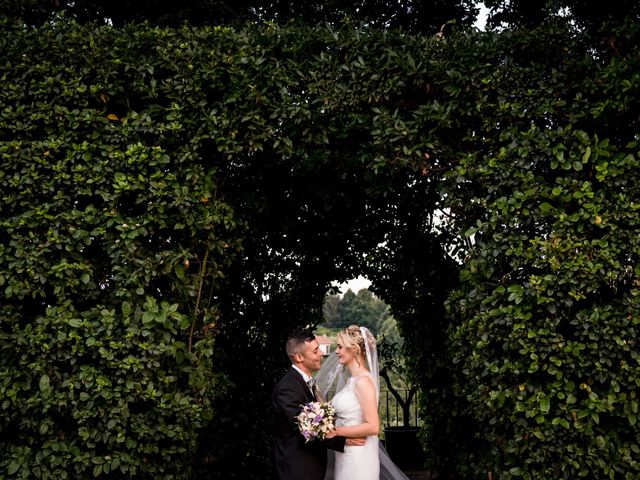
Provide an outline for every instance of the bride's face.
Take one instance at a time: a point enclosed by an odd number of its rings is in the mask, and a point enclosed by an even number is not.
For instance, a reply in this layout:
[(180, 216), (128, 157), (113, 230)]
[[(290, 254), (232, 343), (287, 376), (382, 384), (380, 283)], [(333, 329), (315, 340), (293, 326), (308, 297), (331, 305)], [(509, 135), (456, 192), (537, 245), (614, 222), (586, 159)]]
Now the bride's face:
[(345, 347), (340, 343), (338, 341), (336, 349), (336, 354), (338, 358), (340, 364), (344, 365), (348, 365), (355, 357), (353, 352), (349, 348)]

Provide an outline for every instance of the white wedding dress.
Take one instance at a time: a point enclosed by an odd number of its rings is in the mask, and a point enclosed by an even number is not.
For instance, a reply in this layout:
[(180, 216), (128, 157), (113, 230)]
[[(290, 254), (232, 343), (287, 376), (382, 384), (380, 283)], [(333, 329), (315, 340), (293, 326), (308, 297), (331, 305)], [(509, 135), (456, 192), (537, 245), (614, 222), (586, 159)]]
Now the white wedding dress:
[[(362, 374), (357, 377), (351, 377), (349, 371), (341, 365), (335, 355), (326, 360), (316, 376), (317, 383), (325, 399), (329, 397), (336, 411), (336, 426), (360, 425), (364, 420), (362, 410), (355, 394), (356, 381), (363, 376), (369, 376), (373, 381), (376, 391), (376, 398), (379, 399), (379, 372), (376, 341), (372, 333), (366, 327), (361, 327), (361, 331), (366, 341), (366, 357), (369, 371)], [(345, 446), (343, 453), (328, 449), (328, 465), (324, 480), (409, 480), (407, 476), (395, 465), (376, 436), (368, 436), (364, 446)], [(333, 392), (337, 393), (331, 398)]]
[[(365, 446), (345, 446), (344, 452), (335, 452), (334, 480), (378, 480), (380, 470), (378, 440), (378, 436), (367, 436)], [(337, 393), (331, 401), (336, 411), (336, 426), (342, 426), (358, 425), (364, 422), (361, 406), (355, 394), (356, 381), (365, 376), (373, 377), (368, 371), (358, 376), (350, 378), (344, 388)]]

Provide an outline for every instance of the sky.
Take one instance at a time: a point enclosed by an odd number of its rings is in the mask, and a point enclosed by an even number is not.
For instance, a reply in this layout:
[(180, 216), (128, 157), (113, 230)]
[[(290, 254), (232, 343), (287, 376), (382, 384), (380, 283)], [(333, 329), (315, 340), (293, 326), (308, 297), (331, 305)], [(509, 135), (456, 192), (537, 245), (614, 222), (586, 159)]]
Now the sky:
[(478, 15), (478, 17), (474, 26), (480, 30), (484, 30), (485, 28), (488, 11), (483, 2), (478, 4), (480, 11)]
[(339, 285), (340, 293), (343, 294), (349, 289), (350, 289), (355, 293), (362, 289), (367, 288), (371, 285), (371, 281), (362, 276), (357, 277)]

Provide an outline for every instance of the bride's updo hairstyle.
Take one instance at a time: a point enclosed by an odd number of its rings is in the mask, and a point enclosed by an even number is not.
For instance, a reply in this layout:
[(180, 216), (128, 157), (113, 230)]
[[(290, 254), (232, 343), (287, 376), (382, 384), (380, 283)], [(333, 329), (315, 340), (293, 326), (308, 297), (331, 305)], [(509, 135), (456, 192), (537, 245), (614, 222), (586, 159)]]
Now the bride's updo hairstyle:
[(365, 360), (364, 364), (367, 368), (365, 339), (363, 337), (360, 327), (355, 325), (351, 325), (338, 333), (337, 338), (338, 342), (342, 344), (343, 347), (352, 351), (356, 358), (356, 360), (361, 359)]

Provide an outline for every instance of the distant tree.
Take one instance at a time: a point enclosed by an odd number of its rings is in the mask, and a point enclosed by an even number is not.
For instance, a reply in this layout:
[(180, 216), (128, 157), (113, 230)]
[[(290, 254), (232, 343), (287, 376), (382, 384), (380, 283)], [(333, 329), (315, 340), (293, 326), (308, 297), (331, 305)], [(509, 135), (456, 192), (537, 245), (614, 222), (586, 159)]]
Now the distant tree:
[(359, 325), (366, 326), (375, 333), (378, 333), (383, 322), (389, 315), (389, 306), (383, 301), (377, 297), (368, 289), (360, 289), (356, 296), (357, 299), (358, 311), (363, 313)]
[(412, 403), (418, 391), (417, 386), (412, 381), (402, 349), (397, 343), (391, 342), (386, 338), (379, 344), (380, 366), (380, 375), (385, 381), (386, 387), (396, 400), (402, 411), (403, 425), (407, 426), (411, 425), (410, 419)]
[(333, 326), (337, 328), (343, 328), (352, 324), (356, 324), (362, 320), (358, 313), (357, 308), (357, 298), (355, 293), (349, 288), (344, 294), (340, 302), (337, 306), (337, 312), (338, 314), (335, 322)]
[(338, 318), (338, 306), (341, 300), (339, 295), (334, 295), (330, 294), (325, 297), (322, 309), (325, 326), (333, 326)]
[(389, 316), (389, 307), (385, 302), (373, 295), (373, 293), (367, 289), (360, 289), (357, 294), (350, 289), (348, 289), (341, 298), (337, 295), (326, 295), (323, 306), (323, 313), (325, 321), (325, 326), (333, 328), (343, 328), (354, 324), (364, 326), (368, 328), (377, 335), (383, 323)]
[(399, 331), (396, 319), (392, 316), (388, 316), (381, 324), (378, 334), (378, 339), (384, 338), (385, 344), (395, 344), (401, 349), (404, 343), (403, 337), (401, 335)]

